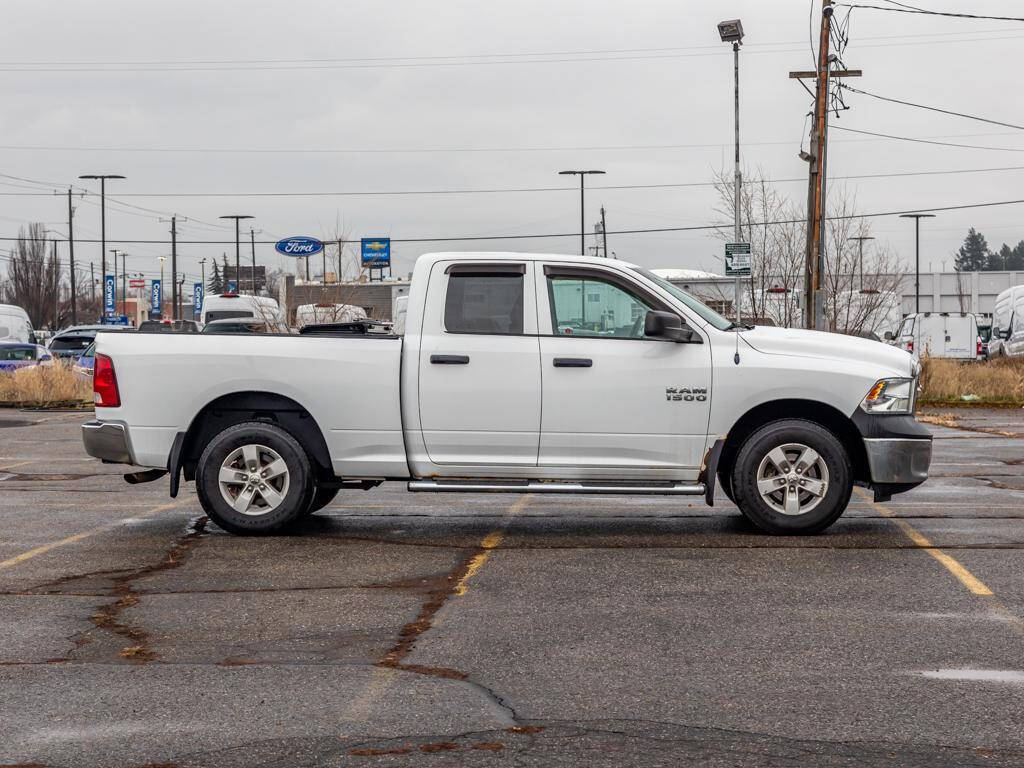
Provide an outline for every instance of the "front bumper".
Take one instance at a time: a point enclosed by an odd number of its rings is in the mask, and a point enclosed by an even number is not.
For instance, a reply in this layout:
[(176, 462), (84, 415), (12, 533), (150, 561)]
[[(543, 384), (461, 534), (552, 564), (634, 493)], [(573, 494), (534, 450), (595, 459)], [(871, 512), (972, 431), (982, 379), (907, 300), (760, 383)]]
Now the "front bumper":
[(107, 463), (134, 464), (127, 428), (123, 424), (114, 422), (103, 422), (93, 420), (82, 425), (82, 436), (85, 449), (88, 454), (102, 460)]
[(864, 441), (871, 481), (876, 484), (919, 484), (927, 480), (932, 452), (932, 442), (930, 437), (925, 439), (895, 438), (865, 438)]

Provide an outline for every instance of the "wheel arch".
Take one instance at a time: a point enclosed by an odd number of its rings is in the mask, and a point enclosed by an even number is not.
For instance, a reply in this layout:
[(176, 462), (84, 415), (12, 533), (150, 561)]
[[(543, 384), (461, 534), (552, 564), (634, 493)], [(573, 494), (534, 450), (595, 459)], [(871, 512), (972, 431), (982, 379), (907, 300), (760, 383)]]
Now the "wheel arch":
[(194, 480), (198, 461), (205, 447), (213, 437), (231, 425), (249, 421), (267, 422), (284, 429), (301, 444), (309, 457), (317, 477), (334, 477), (333, 468), (327, 444), (318, 424), (306, 408), (291, 398), (275, 393), (260, 391), (240, 391), (219, 396), (208, 403), (196, 413), (187, 430), (182, 435), (181, 444), (176, 461), (177, 467), (170, 466), (173, 484), (179, 466), (186, 480)]
[(848, 452), (854, 481), (866, 482), (870, 480), (867, 458), (862, 436), (850, 417), (829, 405), (818, 401), (802, 399), (783, 399), (766, 402), (753, 407), (737, 419), (727, 434), (717, 466), (718, 477), (723, 483), (728, 482), (736, 458), (743, 443), (757, 430), (769, 423), (786, 419), (800, 419), (812, 422), (828, 430), (838, 438)]

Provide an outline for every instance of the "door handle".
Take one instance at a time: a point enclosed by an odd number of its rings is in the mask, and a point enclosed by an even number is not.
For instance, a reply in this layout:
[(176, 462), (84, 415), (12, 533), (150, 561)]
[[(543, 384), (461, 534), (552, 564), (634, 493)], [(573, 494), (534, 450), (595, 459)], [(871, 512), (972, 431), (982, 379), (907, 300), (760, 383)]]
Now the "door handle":
[(554, 367), (572, 367), (587, 368), (592, 367), (593, 363), (591, 358), (555, 357), (553, 361)]
[(464, 365), (469, 363), (470, 359), (468, 355), (458, 355), (432, 354), (430, 357), (431, 364)]

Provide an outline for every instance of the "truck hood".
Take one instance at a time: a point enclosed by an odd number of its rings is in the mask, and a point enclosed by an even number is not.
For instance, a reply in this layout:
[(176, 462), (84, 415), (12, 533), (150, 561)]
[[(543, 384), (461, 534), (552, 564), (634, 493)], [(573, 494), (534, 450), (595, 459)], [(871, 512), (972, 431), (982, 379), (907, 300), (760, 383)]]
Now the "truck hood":
[(895, 375), (908, 376), (912, 374), (913, 358), (909, 353), (881, 342), (847, 335), (801, 329), (761, 326), (757, 326), (753, 329), (742, 331), (742, 338), (753, 348), (762, 353), (858, 362), (876, 365)]

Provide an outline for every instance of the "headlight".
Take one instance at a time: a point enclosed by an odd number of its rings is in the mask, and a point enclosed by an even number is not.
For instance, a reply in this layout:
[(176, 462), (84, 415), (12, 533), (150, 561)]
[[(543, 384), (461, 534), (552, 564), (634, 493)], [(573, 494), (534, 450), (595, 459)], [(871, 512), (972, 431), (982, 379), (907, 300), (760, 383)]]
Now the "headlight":
[(914, 399), (914, 378), (891, 378), (877, 381), (871, 388), (861, 403), (861, 408), (867, 413), (895, 413), (906, 414), (912, 412)]

